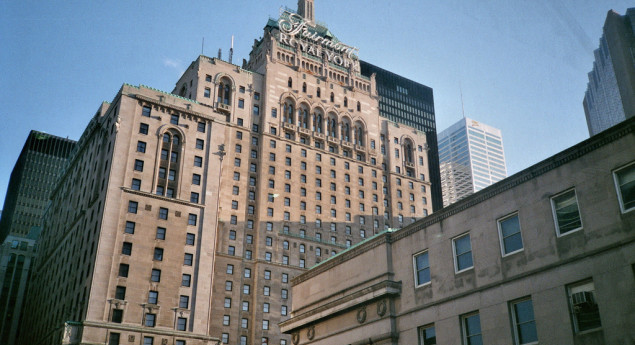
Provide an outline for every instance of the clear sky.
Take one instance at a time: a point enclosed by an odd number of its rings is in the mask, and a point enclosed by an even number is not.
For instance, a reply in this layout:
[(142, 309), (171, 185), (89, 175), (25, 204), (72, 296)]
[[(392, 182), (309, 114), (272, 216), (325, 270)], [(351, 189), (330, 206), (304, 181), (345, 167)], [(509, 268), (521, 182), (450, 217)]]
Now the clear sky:
[[(624, 0), (391, 0), (315, 0), (316, 19), (325, 24), (342, 42), (358, 47), (360, 58), (433, 88), (438, 131), (443, 130), (462, 117), (461, 88), (465, 115), (502, 130), (509, 176), (588, 137), (582, 102), (593, 60), (593, 51), (598, 45), (607, 11), (613, 9), (622, 14), (634, 3)], [(0, 118), (4, 134), (0, 136), (0, 202), (4, 201), (10, 174), (29, 131), (33, 129), (77, 140), (102, 101), (111, 101), (123, 83), (142, 84), (170, 92), (182, 72), (201, 52), (204, 37), (204, 55), (216, 56), (219, 48), (223, 48), (223, 58), (227, 58), (231, 35), (235, 35), (234, 64), (247, 57), (254, 39), (260, 37), (269, 16), (277, 18), (281, 5), (296, 9), (295, 0), (175, 1), (27, 1), (0, 1)]]

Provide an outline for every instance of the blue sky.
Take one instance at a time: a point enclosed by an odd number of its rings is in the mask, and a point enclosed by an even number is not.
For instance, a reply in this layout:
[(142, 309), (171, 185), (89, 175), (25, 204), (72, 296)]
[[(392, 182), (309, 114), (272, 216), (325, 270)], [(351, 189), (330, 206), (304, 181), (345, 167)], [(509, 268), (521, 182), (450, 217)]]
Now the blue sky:
[[(475, 1), (455, 0), (436, 1), (426, 0), (316, 0), (316, 18), (323, 23), (343, 42), (358, 47), (360, 58), (433, 88), (438, 130), (443, 130), (462, 117), (461, 92), (466, 116), (502, 130), (509, 175), (515, 173), (588, 137), (582, 101), (593, 59), (607, 11), (613, 9), (622, 14), (634, 3), (623, 0), (536, 0), (532, 1), (486, 0)], [(123, 83), (142, 84), (170, 92), (181, 73), (200, 53), (204, 36), (204, 55), (216, 56), (220, 47), (227, 57), (231, 36), (235, 35), (234, 62), (238, 64), (246, 58), (255, 38), (259, 38), (269, 16), (277, 17), (281, 5), (296, 9), (297, 2), (292, 0), (246, 1), (121, 1), (0, 1), (0, 116), (5, 134), (0, 137), (0, 201), (4, 200), (9, 177), (29, 130), (34, 129), (77, 140), (102, 101), (111, 101)]]

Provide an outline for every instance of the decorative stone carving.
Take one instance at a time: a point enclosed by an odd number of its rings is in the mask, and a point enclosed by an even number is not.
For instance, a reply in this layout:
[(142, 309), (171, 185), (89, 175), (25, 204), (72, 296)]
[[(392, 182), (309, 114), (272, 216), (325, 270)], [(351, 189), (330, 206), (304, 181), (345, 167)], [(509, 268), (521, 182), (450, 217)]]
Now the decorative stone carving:
[(363, 323), (366, 321), (367, 313), (365, 307), (363, 307), (359, 309), (357, 313), (357, 320), (359, 323)]
[(294, 345), (298, 345), (299, 343), (300, 337), (299, 332), (298, 334), (297, 332), (292, 334), (292, 342)]
[(315, 335), (315, 328), (316, 327), (312, 326), (308, 329), (307, 334), (307, 338), (312, 341)]
[(386, 300), (382, 300), (377, 303), (377, 314), (381, 317), (385, 315), (387, 310), (387, 305)]

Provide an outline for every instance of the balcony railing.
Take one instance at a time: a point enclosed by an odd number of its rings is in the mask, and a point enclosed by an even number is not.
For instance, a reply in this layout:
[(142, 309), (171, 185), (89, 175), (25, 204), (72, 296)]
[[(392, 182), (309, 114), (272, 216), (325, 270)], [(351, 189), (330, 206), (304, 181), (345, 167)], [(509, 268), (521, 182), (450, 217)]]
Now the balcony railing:
[(285, 122), (283, 124), (283, 128), (295, 131), (296, 130), (296, 126), (294, 124)]
[(217, 110), (221, 111), (222, 112), (230, 113), (231, 109), (231, 107), (230, 105), (219, 102), (217, 104)]

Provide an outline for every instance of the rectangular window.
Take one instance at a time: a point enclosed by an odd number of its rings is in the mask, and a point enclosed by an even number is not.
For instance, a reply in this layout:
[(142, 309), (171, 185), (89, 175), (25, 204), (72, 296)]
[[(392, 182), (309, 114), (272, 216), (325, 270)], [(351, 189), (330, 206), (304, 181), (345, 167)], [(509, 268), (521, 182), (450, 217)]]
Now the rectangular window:
[(244, 109), (244, 99), (239, 99), (238, 103), (238, 107), (242, 109), (243, 107)]
[(124, 286), (117, 286), (116, 288), (115, 295), (115, 299), (121, 300), (125, 300), (126, 291), (126, 287)]
[(635, 209), (635, 162), (634, 162), (613, 172), (614, 179), (619, 202), (622, 213), (625, 213)]
[(205, 89), (204, 87), (204, 97), (206, 98), (210, 98), (211, 93), (211, 89), (206, 87)]
[(552, 209), (558, 237), (559, 236), (581, 229), (582, 225), (575, 189), (570, 189), (551, 198)]
[(529, 297), (523, 300), (515, 301), (510, 303), (510, 312), (512, 320), (515, 345), (532, 344), (537, 344), (538, 340), (532, 301)]
[(176, 329), (180, 331), (185, 331), (186, 329), (187, 322), (187, 318), (179, 317), (177, 319), (177, 325)]
[(161, 270), (157, 269), (152, 269), (151, 274), (151, 281), (154, 282), (160, 282), (161, 276)]
[(151, 107), (149, 106), (143, 106), (142, 109), (142, 116), (144, 116), (149, 117), (151, 114)]
[(498, 226), (501, 246), (502, 254), (503, 256), (523, 250), (523, 245), (519, 221), (518, 212), (498, 220)]
[(159, 219), (167, 220), (168, 218), (168, 209), (166, 208), (161, 207), (159, 210)]
[(157, 261), (162, 261), (163, 259), (163, 254), (164, 250), (161, 248), (155, 248), (154, 251), (153, 259)]
[(135, 160), (134, 169), (135, 171), (139, 171), (142, 172), (144, 167), (144, 161), (140, 160), (136, 159), (138, 160)]
[(461, 316), (461, 323), (463, 338), (463, 345), (483, 344), (482, 340), (480, 318), (478, 312), (468, 314)]
[(200, 139), (196, 139), (196, 141), (195, 145), (196, 149), (201, 149), (201, 151), (204, 147), (204, 140)]
[(601, 322), (599, 310), (595, 297), (594, 284), (591, 280), (585, 281), (567, 286), (567, 291), (569, 299), (569, 305), (575, 332), (577, 333), (600, 328), (601, 326)]
[(198, 203), (199, 201), (199, 193), (193, 192), (191, 192), (190, 202), (194, 203)]
[(131, 189), (139, 191), (141, 186), (141, 181), (142, 180), (133, 178), (131, 184)]
[(128, 208), (128, 213), (131, 213), (136, 214), (138, 209), (138, 202), (133, 201), (129, 201)]
[(422, 345), (435, 345), (437, 344), (436, 339), (436, 334), (434, 325), (429, 325), (425, 326), (419, 327), (419, 344)]
[(206, 124), (203, 122), (198, 122), (197, 127), (197, 131), (200, 132), (205, 133), (206, 129)]
[(186, 236), (186, 245), (194, 245), (195, 243), (195, 234), (191, 233), (187, 233)]
[(121, 309), (114, 309), (112, 312), (112, 319), (111, 317), (112, 322), (117, 323), (122, 323), (123, 317), (123, 310)]
[(128, 277), (129, 269), (129, 265), (127, 264), (122, 264), (124, 263), (120, 264), (118, 274), (119, 277)]
[(156, 305), (158, 301), (158, 292), (156, 291), (149, 291), (148, 299), (148, 303), (150, 304), (154, 304)]
[(197, 223), (197, 215), (195, 214), (189, 214), (188, 217), (188, 225), (194, 225), (194, 227)]
[(187, 253), (185, 253), (184, 258), (184, 262), (183, 264), (187, 266), (192, 266), (193, 258), (193, 254)]
[(456, 238), (452, 240), (454, 253), (455, 269), (456, 273), (466, 270), (473, 267), (472, 250), (471, 248), (470, 235), (466, 234)]
[(419, 286), (430, 283), (431, 280), (430, 269), (428, 254), (428, 251), (424, 251), (414, 256), (415, 278), (415, 282), (416, 286)]
[[(156, 323), (156, 314), (151, 313), (147, 313), (145, 316), (145, 326), (148, 327), (154, 327)], [(144, 344), (145, 342), (145, 337), (144, 339)]]
[(194, 166), (197, 167), (202, 167), (202, 157), (198, 156), (195, 156), (194, 159)]
[(108, 345), (119, 345), (120, 343), (120, 333), (117, 333), (111, 332), (109, 338), (109, 340)]
[(179, 123), (179, 117), (180, 116), (172, 114), (170, 119), (170, 123), (174, 125), (178, 125)]
[(145, 153), (146, 149), (146, 143), (142, 141), (138, 141), (137, 146), (137, 152), (144, 153)]
[(132, 243), (128, 242), (123, 242), (122, 249), (121, 253), (124, 255), (131, 255), (132, 247)]
[(179, 299), (179, 308), (186, 309), (190, 308), (189, 307), (189, 296), (183, 295), (181, 295)]
[(182, 281), (181, 286), (188, 287), (190, 287), (191, 279), (191, 275), (189, 274), (183, 274), (182, 277)]
[(200, 185), (201, 181), (201, 175), (197, 174), (193, 174), (192, 179), (192, 184), (195, 185)]

